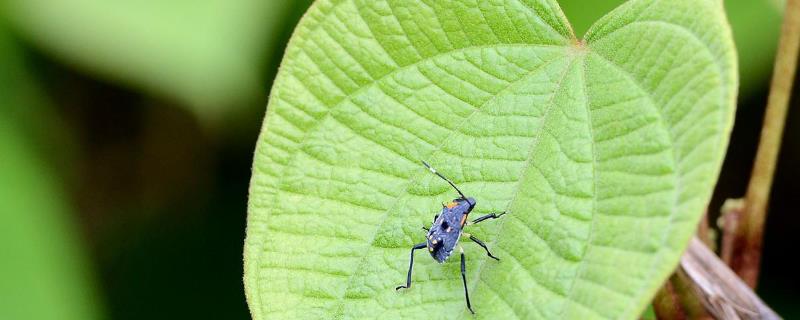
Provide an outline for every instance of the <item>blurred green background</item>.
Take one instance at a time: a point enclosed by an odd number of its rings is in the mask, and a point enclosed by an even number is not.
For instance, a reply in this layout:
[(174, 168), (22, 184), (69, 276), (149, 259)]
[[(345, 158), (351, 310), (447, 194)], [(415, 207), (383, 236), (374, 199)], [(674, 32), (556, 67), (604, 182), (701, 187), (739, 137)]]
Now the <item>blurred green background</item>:
[[(242, 249), (245, 233), (246, 201), (253, 150), (267, 102), (270, 86), (291, 31), (312, 0), (174, 0), (170, 1), (32, 0), (5, 0), (0, 3), (0, 319), (99, 319), (248, 318), (242, 283)], [(738, 114), (729, 152), (710, 210), (714, 215), (725, 198), (743, 195), (758, 138), (780, 24), (781, 6), (779, 0), (727, 0), (726, 4), (740, 57), (741, 83)], [(792, 103), (767, 226), (763, 272), (759, 294), (785, 318), (800, 318), (800, 280), (793, 262), (800, 218), (793, 207), (798, 188), (800, 149), (800, 114), (796, 97)], [(562, 5), (577, 34), (583, 34), (592, 22), (623, 1), (561, 0)]]

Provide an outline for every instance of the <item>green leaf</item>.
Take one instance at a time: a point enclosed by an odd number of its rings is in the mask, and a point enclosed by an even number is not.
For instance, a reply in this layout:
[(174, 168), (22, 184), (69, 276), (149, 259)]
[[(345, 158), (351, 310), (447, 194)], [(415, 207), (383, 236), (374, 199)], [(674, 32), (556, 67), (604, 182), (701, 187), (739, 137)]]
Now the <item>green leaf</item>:
[(779, 0), (762, 0), (748, 1), (726, 0), (725, 5), (731, 25), (740, 63), (739, 70), (741, 84), (740, 95), (746, 97), (760, 90), (766, 92), (772, 70), (782, 19), (782, 8), (786, 5)]
[[(0, 21), (0, 60), (5, 64), (0, 73), (0, 262), (0, 319), (101, 319), (101, 312), (87, 266), (85, 253), (80, 245), (76, 229), (69, 220), (70, 214), (63, 194), (54, 178), (55, 174), (44, 160), (40, 150), (44, 148), (37, 144), (46, 134), (36, 129), (48, 130), (47, 134), (55, 134), (60, 131), (54, 127), (44, 128), (40, 125), (54, 123), (46, 116), (47, 110), (41, 98), (42, 94), (30, 83), (20, 55)], [(62, 146), (48, 146), (47, 155), (54, 149), (60, 150)]]
[(510, 211), (505, 217), (468, 228), (502, 259), (501, 263), (487, 258), (481, 248), (466, 242), (468, 287), (478, 318), (502, 319), (515, 318), (570, 319), (638, 317), (675, 265), (708, 201), (722, 161), (732, 123), (737, 81), (733, 44), (720, 0), (631, 0), (595, 23), (582, 40), (577, 40), (556, 1), (541, 0), (486, 2), (460, 1), (339, 1), (317, 1), (295, 30), (275, 83), (254, 160), (245, 251), (245, 287), (253, 318), (468, 318), (457, 261), (440, 265), (418, 252), (411, 290), (394, 291), (405, 279), (411, 245), (425, 240), (420, 225), (428, 224), (443, 202), (456, 197), (448, 185), (425, 170), (417, 160), (427, 160), (478, 201), (474, 216), (494, 211)]
[(261, 100), (264, 80), (262, 75), (283, 33), (283, 22), (293, 15), (294, 6), (302, 6), (306, 1), (253, 0), (235, 1), (222, 0), (140, 1), (65, 0), (61, 1), (33, 0), (10, 0), (0, 6), (7, 7), (8, 18), (19, 31), (33, 42), (64, 61), (87, 69), (93, 73), (154, 94), (178, 100), (191, 107), (202, 116), (213, 118), (217, 114)]
[[(759, 90), (763, 90), (768, 82), (771, 72), (780, 29), (781, 10), (786, 4), (781, 0), (724, 0), (724, 6), (730, 22), (739, 60), (740, 90), (740, 95), (745, 97)], [(588, 29), (593, 22), (614, 7), (626, 1), (622, 0), (561, 0), (559, 3), (570, 20), (576, 33), (581, 33)]]

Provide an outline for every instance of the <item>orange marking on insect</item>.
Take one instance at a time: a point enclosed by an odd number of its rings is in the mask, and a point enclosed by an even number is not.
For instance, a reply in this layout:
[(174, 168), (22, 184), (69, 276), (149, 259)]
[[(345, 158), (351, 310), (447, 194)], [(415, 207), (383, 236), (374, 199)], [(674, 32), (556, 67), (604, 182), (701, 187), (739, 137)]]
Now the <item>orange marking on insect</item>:
[(445, 206), (449, 209), (453, 209), (452, 208), (458, 205), (457, 202), (453, 201), (449, 203)]
[(460, 224), (462, 227), (465, 225), (466, 221), (468, 215), (466, 214), (464, 216), (463, 214)]

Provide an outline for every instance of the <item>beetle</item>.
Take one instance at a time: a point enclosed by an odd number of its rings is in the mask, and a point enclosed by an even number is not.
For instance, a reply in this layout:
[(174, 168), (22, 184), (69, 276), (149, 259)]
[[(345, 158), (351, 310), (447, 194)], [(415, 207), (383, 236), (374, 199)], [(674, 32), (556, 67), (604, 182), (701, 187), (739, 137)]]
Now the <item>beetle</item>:
[(450, 256), (455, 248), (459, 248), (461, 261), (461, 273), (467, 307), (471, 313), (475, 313), (471, 306), (468, 290), (466, 276), (465, 257), (463, 249), (458, 243), (462, 235), (467, 237), (485, 250), (488, 257), (498, 261), (501, 260), (492, 254), (484, 242), (472, 235), (462, 231), (466, 225), (478, 223), (488, 219), (496, 219), (507, 213), (490, 213), (468, 222), (468, 216), (476, 205), (476, 200), (472, 197), (468, 197), (449, 179), (437, 171), (425, 161), (420, 161), (427, 169), (445, 181), (456, 190), (460, 197), (442, 205), (441, 212), (435, 216), (431, 228), (421, 227), (427, 231), (426, 241), (413, 246), (411, 250), (409, 267), (407, 275), (406, 284), (396, 287), (396, 290), (411, 288), (411, 279), (414, 261), (414, 252), (419, 249), (427, 248), (432, 258), (440, 264), (445, 262)]

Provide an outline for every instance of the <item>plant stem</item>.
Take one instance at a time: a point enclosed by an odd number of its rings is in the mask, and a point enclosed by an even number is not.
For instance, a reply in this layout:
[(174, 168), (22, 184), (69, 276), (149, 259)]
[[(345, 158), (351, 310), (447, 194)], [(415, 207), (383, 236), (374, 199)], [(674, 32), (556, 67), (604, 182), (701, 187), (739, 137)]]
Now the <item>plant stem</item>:
[(713, 319), (712, 315), (706, 310), (702, 302), (704, 297), (699, 296), (698, 292), (694, 289), (695, 285), (682, 268), (679, 267), (667, 281), (657, 294), (653, 302), (654, 311), (658, 319), (676, 319), (680, 320), (685, 319)]
[(768, 101), (757, 154), (745, 198), (744, 209), (730, 245), (723, 248), (723, 259), (751, 288), (755, 287), (758, 277), (763, 235), (763, 230), (767, 206), (787, 112), (789, 100), (797, 64), (798, 50), (800, 46), (800, 0), (787, 0)]
[(653, 306), (657, 319), (667, 319), (684, 320), (688, 318), (680, 303), (679, 297), (673, 284), (673, 278), (676, 276), (673, 274), (664, 284), (654, 297)]
[(697, 237), (713, 251), (715, 250), (715, 242), (713, 238), (712, 232), (709, 225), (709, 220), (708, 211), (704, 212), (704, 213), (698, 226), (698, 229), (696, 233)]

